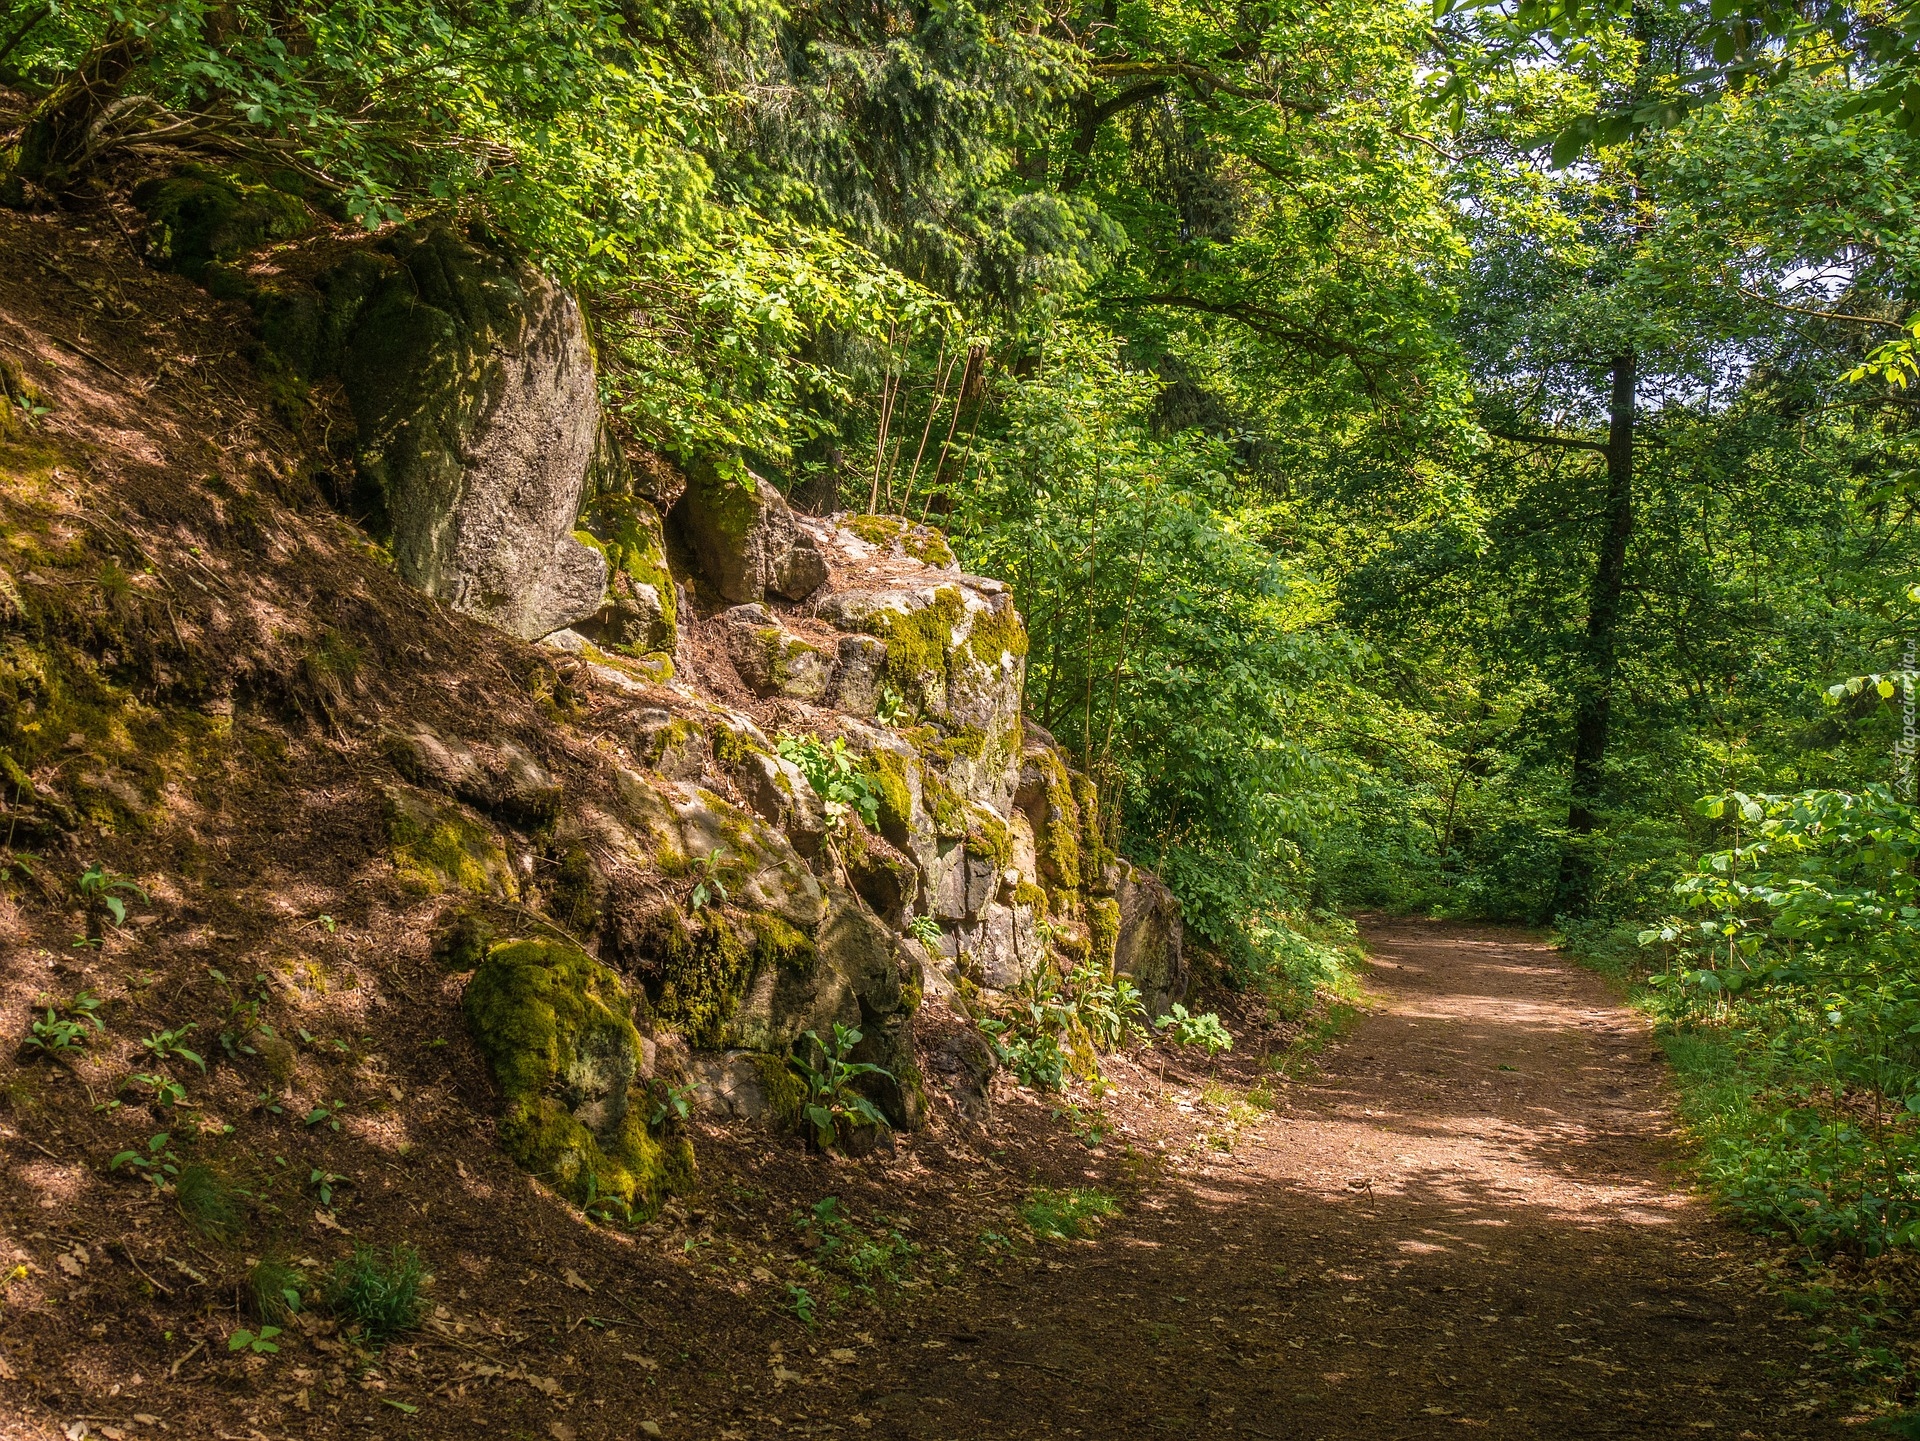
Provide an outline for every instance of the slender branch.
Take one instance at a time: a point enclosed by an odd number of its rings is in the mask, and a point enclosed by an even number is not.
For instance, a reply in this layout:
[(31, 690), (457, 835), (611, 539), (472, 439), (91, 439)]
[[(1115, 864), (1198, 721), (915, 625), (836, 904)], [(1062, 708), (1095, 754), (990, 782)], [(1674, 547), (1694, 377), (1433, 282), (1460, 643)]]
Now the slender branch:
[(1746, 287), (1739, 287), (1739, 293), (1752, 300), (1792, 314), (1805, 317), (1857, 323), (1903, 332), (1907, 327), (1899, 323), (1880, 318), (1847, 313), (1816, 310), (1794, 306), (1772, 298)]
[(1483, 425), (1482, 429), (1492, 436), (1515, 443), (1545, 445), (1607, 453), (1609, 447), (1604, 442), (1561, 436), (1514, 432)]
[(42, 4), (31, 9), (22, 22), (4, 42), (0, 42), (0, 61), (4, 61), (33, 30), (52, 13), (52, 6)]

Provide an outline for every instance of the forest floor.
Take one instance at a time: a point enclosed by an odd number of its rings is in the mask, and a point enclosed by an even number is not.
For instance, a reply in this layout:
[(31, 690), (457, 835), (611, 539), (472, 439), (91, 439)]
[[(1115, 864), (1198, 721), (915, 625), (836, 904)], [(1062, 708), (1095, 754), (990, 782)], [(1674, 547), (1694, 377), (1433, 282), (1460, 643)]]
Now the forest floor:
[(1670, 1092), (1647, 1026), (1596, 977), (1540, 941), (1516, 933), (1419, 921), (1381, 920), (1368, 925), (1371, 1005), (1356, 1027), (1320, 1055), (1317, 1079), (1285, 1090), (1278, 1115), (1238, 1137), (1233, 1152), (1145, 1201), (1100, 1238), (1003, 1285), (993, 1308), (921, 1323), (919, 1343), (877, 1357), (845, 1404), (879, 1437), (1232, 1435), (1383, 1440), (1476, 1432), (1499, 1438), (1842, 1435), (1823, 1335), (1763, 1284), (1767, 1248), (1729, 1226), (1676, 1180)]

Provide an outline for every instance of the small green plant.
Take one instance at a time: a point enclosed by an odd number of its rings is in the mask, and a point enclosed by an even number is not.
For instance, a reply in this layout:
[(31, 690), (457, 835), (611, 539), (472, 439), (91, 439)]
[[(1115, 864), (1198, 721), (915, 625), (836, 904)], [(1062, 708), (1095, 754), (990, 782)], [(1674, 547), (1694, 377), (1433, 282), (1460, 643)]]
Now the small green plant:
[(983, 1019), (978, 1024), (998, 1062), (1012, 1071), (1022, 1085), (1033, 1089), (1052, 1091), (1063, 1087), (1068, 1066), (1068, 1058), (1060, 1046), (1058, 1025), (1053, 1023), (1044, 1004), (1030, 1002), (1014, 1020)]
[(0, 847), (0, 882), (11, 881), (16, 871), (25, 879), (32, 880), (36, 875), (36, 867), (42, 860), (36, 853), (13, 850), (7, 847)]
[(159, 1031), (140, 1042), (141, 1047), (150, 1053), (156, 1061), (164, 1062), (176, 1058), (184, 1059), (196, 1065), (203, 1074), (207, 1068), (201, 1055), (183, 1045), (185, 1037), (196, 1028), (193, 1022), (177, 1028)]
[(227, 1242), (236, 1239), (245, 1227), (246, 1209), (239, 1195), (229, 1183), (209, 1166), (196, 1162), (182, 1167), (175, 1181), (175, 1202), (182, 1216), (205, 1236)]
[(250, 1270), (248, 1280), (254, 1312), (258, 1320), (267, 1325), (283, 1325), (301, 1309), (306, 1280), (305, 1274), (287, 1262), (276, 1258), (268, 1257), (257, 1262)]
[(808, 1094), (801, 1112), (813, 1131), (813, 1139), (823, 1150), (831, 1148), (840, 1137), (843, 1128), (871, 1126), (884, 1129), (890, 1125), (882, 1112), (854, 1088), (854, 1083), (867, 1075), (893, 1079), (888, 1071), (871, 1063), (848, 1061), (847, 1056), (862, 1039), (862, 1031), (835, 1021), (832, 1044), (823, 1041), (815, 1030), (805, 1031), (788, 1063), (807, 1084)]
[(98, 1014), (102, 1002), (84, 989), (62, 1006), (48, 1004), (43, 1019), (33, 1020), (23, 1046), (54, 1059), (69, 1061), (86, 1047), (89, 1035), (103, 1033), (106, 1025)]
[(158, 1133), (150, 1139), (144, 1150), (130, 1149), (116, 1154), (109, 1163), (110, 1172), (125, 1169), (131, 1174), (141, 1175), (158, 1189), (171, 1185), (180, 1172), (179, 1159), (171, 1150), (169, 1133)]
[(1215, 1013), (1190, 1014), (1182, 1004), (1174, 1003), (1169, 1014), (1164, 1015), (1154, 1022), (1156, 1028), (1170, 1033), (1171, 1039), (1182, 1046), (1204, 1048), (1209, 1056), (1232, 1050), (1233, 1037)]
[(86, 935), (76, 939), (75, 946), (99, 946), (103, 939), (105, 925), (109, 918), (115, 927), (124, 926), (128, 911), (126, 898), (131, 897), (150, 904), (150, 898), (143, 888), (130, 878), (107, 870), (95, 861), (84, 871), (76, 884), (86, 915)]
[(1113, 1197), (1095, 1188), (1079, 1187), (1058, 1190), (1041, 1187), (1034, 1189), (1020, 1209), (1021, 1218), (1038, 1239), (1070, 1240), (1090, 1235), (1105, 1220), (1118, 1215), (1121, 1209)]
[(258, 1331), (244, 1328), (238, 1330), (228, 1339), (228, 1349), (230, 1353), (244, 1350), (256, 1355), (276, 1354), (280, 1349), (274, 1339), (283, 1333), (279, 1326), (262, 1324)]
[(797, 1318), (810, 1329), (815, 1326), (815, 1299), (807, 1287), (796, 1283), (789, 1283), (787, 1289), (789, 1296), (789, 1305)]
[(852, 1278), (857, 1289), (871, 1295), (877, 1282), (899, 1285), (907, 1278), (904, 1269), (921, 1250), (883, 1217), (875, 1217), (880, 1229), (869, 1232), (854, 1223), (837, 1196), (827, 1196), (794, 1217), (795, 1228), (818, 1266), (839, 1270)]
[(892, 686), (883, 684), (880, 689), (876, 707), (876, 721), (885, 728), (894, 728), (910, 720), (913, 714), (912, 707)]
[(908, 923), (906, 930), (908, 935), (925, 947), (931, 948), (940, 944), (944, 937), (944, 932), (938, 920), (931, 915), (915, 915)]
[(878, 826), (879, 793), (872, 777), (862, 770), (841, 737), (824, 744), (816, 736), (782, 732), (775, 742), (779, 755), (800, 770), (824, 804), (830, 824), (839, 827), (847, 810), (855, 811), (869, 828)]
[(423, 1291), (429, 1279), (422, 1259), (413, 1247), (401, 1242), (384, 1254), (373, 1246), (357, 1245), (351, 1256), (337, 1263), (326, 1291), (326, 1306), (338, 1319), (351, 1326), (357, 1326), (364, 1337), (378, 1345), (418, 1325), (425, 1303)]
[(727, 888), (716, 872), (728, 856), (724, 848), (717, 848), (697, 862), (697, 879), (689, 899), (689, 910), (695, 912), (702, 910), (715, 900), (724, 901), (728, 898)]
[(302, 1119), (302, 1123), (310, 1129), (324, 1125), (337, 1132), (341, 1129), (338, 1117), (346, 1104), (342, 1099), (318, 1104)]
[(150, 1089), (152, 1104), (161, 1111), (171, 1112), (185, 1100), (186, 1091), (183, 1085), (164, 1073), (133, 1073), (122, 1083), (121, 1090), (131, 1085), (141, 1085)]
[(691, 1101), (697, 1090), (697, 1086), (691, 1083), (682, 1085), (667, 1085), (664, 1091), (654, 1103), (649, 1116), (649, 1129), (658, 1130), (671, 1119), (682, 1122), (686, 1121), (691, 1113)]
[(315, 1193), (321, 1207), (325, 1209), (331, 1209), (333, 1204), (333, 1195), (335, 1188), (349, 1179), (343, 1175), (315, 1167), (311, 1169), (307, 1184)]

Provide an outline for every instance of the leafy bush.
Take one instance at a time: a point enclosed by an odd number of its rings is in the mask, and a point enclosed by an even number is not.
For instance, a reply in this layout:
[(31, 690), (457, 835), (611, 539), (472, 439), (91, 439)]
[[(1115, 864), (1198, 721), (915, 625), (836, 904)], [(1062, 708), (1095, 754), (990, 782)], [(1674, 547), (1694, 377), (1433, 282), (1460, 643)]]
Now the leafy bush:
[(1080, 1239), (1094, 1232), (1103, 1221), (1120, 1214), (1120, 1207), (1113, 1197), (1095, 1188), (1081, 1187), (1057, 1190), (1042, 1187), (1034, 1189), (1020, 1209), (1021, 1218), (1038, 1239)]
[(830, 823), (838, 826), (845, 812), (852, 809), (870, 829), (878, 825), (879, 792), (873, 779), (848, 751), (844, 739), (836, 737), (827, 745), (812, 735), (800, 736), (783, 732), (776, 740), (778, 753), (802, 772), (812, 789), (822, 798)]
[(346, 1324), (358, 1327), (363, 1336), (377, 1345), (417, 1326), (425, 1304), (423, 1291), (430, 1278), (421, 1257), (412, 1246), (400, 1242), (384, 1254), (370, 1245), (356, 1245), (352, 1255), (337, 1264), (325, 1291), (325, 1303), (330, 1312)]
[(1215, 1013), (1190, 1014), (1182, 1004), (1174, 1003), (1169, 1014), (1161, 1016), (1155, 1023), (1156, 1028), (1169, 1032), (1172, 1040), (1183, 1046), (1204, 1048), (1210, 1056), (1232, 1049), (1233, 1037)]
[(788, 1063), (808, 1086), (801, 1114), (812, 1130), (813, 1139), (823, 1150), (831, 1148), (849, 1128), (866, 1127), (889, 1128), (885, 1115), (854, 1086), (863, 1077), (878, 1076), (891, 1080), (891, 1074), (878, 1065), (846, 1059), (863, 1038), (860, 1030), (835, 1021), (831, 1043), (822, 1040), (813, 1029), (804, 1033)]

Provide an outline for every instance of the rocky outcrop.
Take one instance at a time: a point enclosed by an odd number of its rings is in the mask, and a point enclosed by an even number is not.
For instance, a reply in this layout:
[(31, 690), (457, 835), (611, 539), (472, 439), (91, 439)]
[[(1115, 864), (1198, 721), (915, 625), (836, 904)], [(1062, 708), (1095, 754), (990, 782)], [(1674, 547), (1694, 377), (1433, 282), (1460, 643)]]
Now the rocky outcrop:
[(718, 595), (735, 604), (760, 602), (770, 593), (791, 600), (804, 600), (827, 580), (827, 564), (815, 549), (810, 535), (798, 529), (790, 507), (777, 489), (742, 465), (699, 462), (686, 468), (687, 487), (671, 513), (708, 583)]

